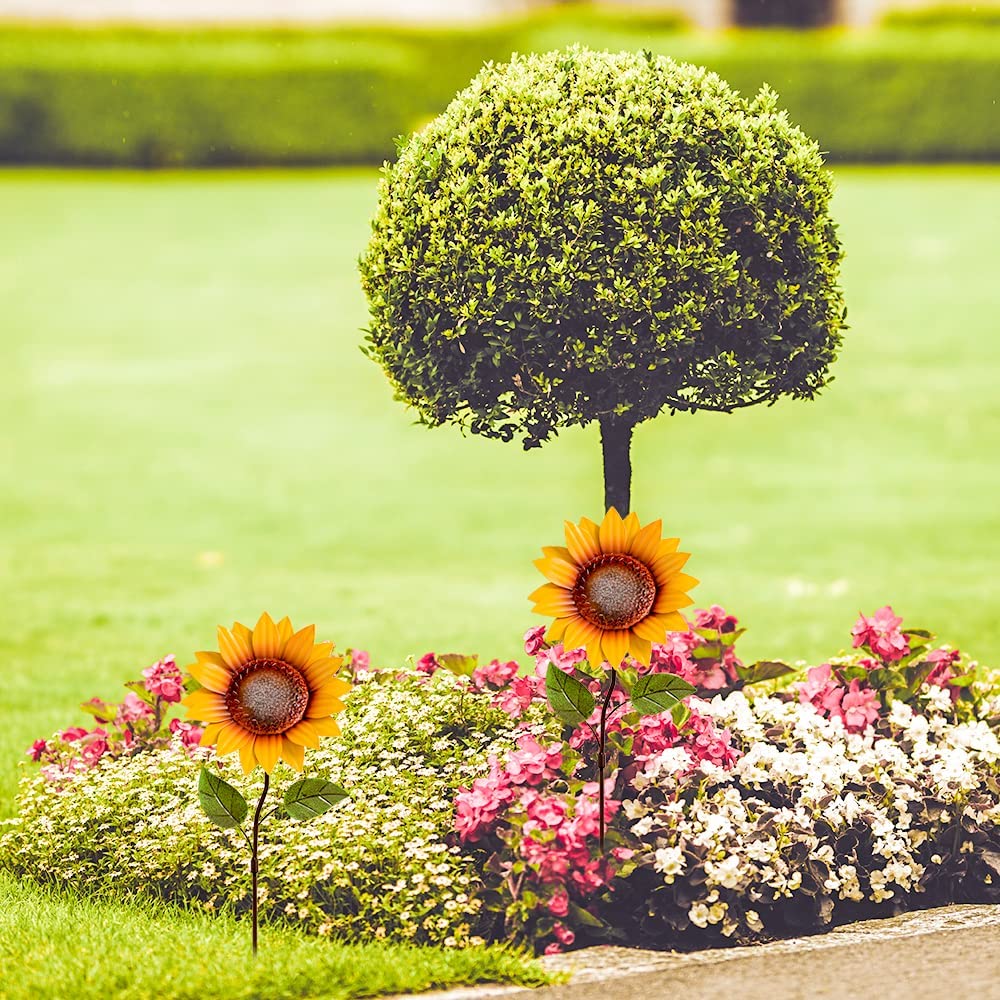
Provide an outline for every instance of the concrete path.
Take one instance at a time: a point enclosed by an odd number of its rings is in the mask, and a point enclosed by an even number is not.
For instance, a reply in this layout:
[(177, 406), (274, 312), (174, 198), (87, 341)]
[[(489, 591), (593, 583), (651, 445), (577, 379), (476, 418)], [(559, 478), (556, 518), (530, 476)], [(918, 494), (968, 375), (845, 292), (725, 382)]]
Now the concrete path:
[(468, 988), (421, 995), (423, 1000), (485, 1000), (495, 997), (507, 1000), (717, 1000), (954, 1000), (1000, 1000), (1000, 906), (955, 906), (856, 924), (822, 935), (757, 946), (683, 954), (601, 947), (541, 959), (548, 969), (573, 971), (570, 983), (536, 990), (505, 987)]

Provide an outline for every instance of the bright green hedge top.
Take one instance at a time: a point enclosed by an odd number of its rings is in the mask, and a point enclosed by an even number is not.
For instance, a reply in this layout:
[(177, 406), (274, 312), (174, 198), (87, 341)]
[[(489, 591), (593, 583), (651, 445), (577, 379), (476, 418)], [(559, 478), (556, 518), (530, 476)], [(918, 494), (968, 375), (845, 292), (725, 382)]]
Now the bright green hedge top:
[(646, 53), (606, 53), (576, 47), (487, 65), (441, 115), (403, 144), (396, 163), (385, 165), (373, 235), (360, 265), (372, 316), (367, 350), (385, 369), (401, 398), (416, 408), (425, 423), (457, 422), (479, 433), (508, 440), (519, 433), (530, 448), (566, 425), (586, 423), (612, 411), (636, 423), (664, 409), (729, 409), (782, 396), (810, 397), (823, 386), (843, 328), (843, 303), (836, 279), (842, 254), (828, 210), (831, 184), (817, 147), (777, 109), (771, 91), (746, 101), (713, 72)]

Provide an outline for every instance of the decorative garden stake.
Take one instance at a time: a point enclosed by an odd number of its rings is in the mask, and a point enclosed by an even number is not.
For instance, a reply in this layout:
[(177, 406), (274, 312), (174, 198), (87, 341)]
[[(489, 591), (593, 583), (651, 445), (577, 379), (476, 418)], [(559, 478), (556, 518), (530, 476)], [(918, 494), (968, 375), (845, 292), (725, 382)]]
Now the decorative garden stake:
[(599, 423), (602, 444), (606, 509), (630, 510), (632, 430), (662, 411), (731, 410), (784, 397), (811, 398), (826, 384), (846, 316), (837, 278), (842, 252), (829, 211), (831, 180), (816, 144), (789, 121), (768, 88), (747, 100), (708, 70), (647, 53), (607, 53), (577, 48), (512, 57), (508, 64), (488, 64), (442, 114), (402, 145), (396, 162), (385, 166), (371, 239), (360, 266), (372, 317), (365, 351), (384, 368), (396, 392), (430, 427), (453, 421), (477, 434), (539, 446), (565, 426)]
[(282, 803), (263, 813), (273, 769), (281, 758), (297, 771), (303, 768), (305, 746), (319, 747), (319, 737), (339, 735), (339, 728), (333, 717), (345, 707), (341, 698), (351, 687), (335, 675), (343, 659), (332, 655), (332, 643), (315, 643), (315, 625), (294, 633), (288, 617), (276, 624), (265, 612), (252, 631), (236, 622), (231, 631), (219, 626), (219, 652), (198, 652), (188, 671), (202, 686), (181, 700), (192, 717), (207, 724), (201, 740), (202, 745), (214, 745), (219, 757), (238, 750), (245, 775), (260, 765), (265, 773), (249, 836), (243, 826), (249, 807), (243, 795), (206, 766), (200, 772), (198, 791), (202, 809), (215, 826), (238, 829), (251, 849), (252, 911), (252, 951), (258, 951), (258, 853), (260, 828), (263, 820), (282, 810), (293, 819), (309, 819), (324, 813), (348, 796), (340, 786), (319, 777), (301, 778), (286, 789)]
[(546, 693), (551, 710), (568, 726), (587, 725), (598, 744), (599, 843), (604, 851), (605, 815), (604, 809), (608, 721), (621, 705), (609, 712), (612, 695), (620, 684), (638, 716), (677, 711), (678, 725), (687, 711), (681, 700), (696, 691), (692, 685), (671, 673), (639, 675), (624, 662), (629, 655), (648, 666), (653, 642), (662, 642), (669, 631), (685, 631), (688, 626), (679, 609), (694, 603), (686, 592), (699, 581), (680, 572), (690, 554), (677, 552), (679, 538), (661, 539), (662, 522), (658, 520), (642, 528), (634, 512), (623, 518), (611, 507), (600, 525), (584, 517), (579, 524), (565, 523), (566, 547), (543, 547), (544, 557), (534, 563), (550, 581), (531, 594), (535, 612), (555, 617), (545, 636), (548, 642), (562, 641), (565, 648), (586, 648), (590, 667), (598, 671), (605, 660), (610, 668), (606, 690), (601, 680), (600, 712), (596, 731), (590, 720), (597, 703), (593, 691), (550, 661), (546, 671)]

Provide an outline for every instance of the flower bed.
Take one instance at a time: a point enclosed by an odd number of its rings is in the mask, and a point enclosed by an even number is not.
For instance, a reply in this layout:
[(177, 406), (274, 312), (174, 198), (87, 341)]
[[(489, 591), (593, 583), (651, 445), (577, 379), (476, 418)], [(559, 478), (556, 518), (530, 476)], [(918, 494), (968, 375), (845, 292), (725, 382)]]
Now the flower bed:
[[(327, 772), (350, 792), (349, 802), (309, 823), (284, 822), (281, 842), (261, 851), (264, 911), (323, 933), (459, 944), (478, 938), (528, 940), (544, 951), (615, 939), (655, 947), (699, 947), (726, 941), (756, 941), (868, 916), (954, 901), (1000, 901), (1000, 680), (918, 629), (905, 630), (889, 608), (858, 621), (853, 634), (856, 652), (795, 675), (778, 662), (743, 665), (735, 649), (742, 630), (720, 607), (697, 613), (688, 632), (672, 634), (635, 673), (674, 672), (697, 687), (683, 710), (641, 717), (618, 691), (608, 726), (612, 754), (606, 776), (607, 851), (599, 850), (594, 717), (577, 727), (563, 726), (546, 708), (546, 675), (552, 664), (598, 690), (602, 673), (587, 664), (584, 651), (546, 645), (538, 629), (525, 636), (535, 671), (521, 674), (516, 664), (426, 655), (408, 672), (374, 671), (359, 654), (350, 666), (356, 685), (341, 719), (344, 733), (307, 757), (307, 769)], [(99, 754), (90, 737), (59, 741), (60, 768), (25, 778), (19, 795), (20, 814), (0, 840), (0, 864), (17, 873), (106, 892), (147, 892), (213, 907), (246, 907), (250, 882), (235, 833), (211, 827), (198, 808), (194, 785), (206, 752), (158, 715), (155, 742), (109, 739)]]

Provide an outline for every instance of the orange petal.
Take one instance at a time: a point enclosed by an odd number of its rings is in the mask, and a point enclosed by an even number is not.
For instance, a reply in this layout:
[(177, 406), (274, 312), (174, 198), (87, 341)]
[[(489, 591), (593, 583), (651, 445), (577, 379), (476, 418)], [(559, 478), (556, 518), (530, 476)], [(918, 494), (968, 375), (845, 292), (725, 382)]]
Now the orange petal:
[(234, 622), (231, 632), (236, 638), (245, 642), (248, 649), (251, 648), (252, 630), (246, 626), (238, 622)]
[(601, 639), (602, 633), (598, 632), (594, 639), (587, 643), (587, 660), (593, 666), (598, 666), (603, 663), (605, 658), (601, 646)]
[(304, 675), (311, 690), (317, 690), (332, 679), (342, 659), (327, 657), (321, 660), (314, 660), (301, 671)]
[(652, 612), (657, 615), (675, 611), (694, 604), (694, 600), (685, 591), (667, 589), (659, 592), (652, 608)]
[(198, 662), (188, 666), (188, 671), (205, 689), (222, 695), (227, 691), (233, 674), (227, 667), (207, 662)]
[(636, 636), (653, 642), (662, 643), (668, 630), (665, 624), (664, 616), (651, 614), (631, 627)]
[(315, 640), (315, 625), (309, 625), (290, 637), (284, 646), (282, 657), (285, 661), (304, 669), (311, 659)]
[(277, 627), (270, 615), (265, 612), (260, 617), (253, 631), (252, 644), (254, 656), (261, 659), (273, 659), (278, 657), (280, 653), (280, 641)]
[(567, 521), (565, 525), (565, 533), (568, 551), (575, 562), (582, 565), (600, 553), (599, 535), (595, 525), (584, 517), (579, 526)]
[(240, 759), (244, 774), (250, 774), (256, 766), (257, 762), (254, 750), (255, 740), (251, 739), (241, 746), (239, 751), (240, 755)]
[(198, 662), (213, 664), (229, 671), (228, 667), (219, 653), (214, 651), (199, 651), (194, 654)]
[(226, 722), (230, 721), (230, 713), (223, 698), (219, 693), (205, 689), (200, 689), (185, 695), (181, 702), (185, 707), (190, 718), (207, 723)]
[(564, 637), (564, 648), (569, 649), (575, 649), (586, 647), (595, 642), (599, 642), (601, 630), (581, 617), (569, 618)]
[(545, 633), (545, 640), (550, 643), (555, 643), (562, 640), (568, 625), (571, 620), (570, 618), (556, 618)]
[(219, 756), (224, 756), (252, 741), (253, 735), (234, 721), (223, 726), (216, 739), (216, 751)]
[(648, 665), (651, 658), (651, 642), (647, 639), (642, 638), (637, 635), (633, 633), (629, 641), (629, 652), (635, 659), (644, 664)]
[(672, 554), (677, 551), (680, 542), (680, 538), (665, 538), (660, 541), (657, 552), (657, 558)]
[(640, 530), (640, 524), (638, 516), (634, 512), (630, 512), (623, 520), (626, 534), (626, 550), (628, 550), (633, 540)]
[(535, 560), (534, 564), (545, 577), (553, 583), (564, 588), (571, 588), (575, 585), (579, 575), (579, 567), (574, 563), (566, 550), (561, 550), (566, 552), (566, 559), (559, 556), (549, 556)]
[(220, 731), (226, 723), (213, 723), (205, 727), (200, 742), (200, 746), (213, 746)]
[(659, 615), (660, 620), (664, 623), (665, 627), (668, 632), (685, 632), (689, 630), (689, 624), (683, 615), (678, 612), (674, 612)]
[(242, 635), (238, 636), (221, 626), (217, 629), (220, 653), (227, 666), (235, 670), (252, 659), (251, 645)]
[(303, 770), (304, 764), (304, 747), (300, 744), (295, 743), (286, 736), (283, 737), (281, 754), (284, 759), (290, 766), (299, 771)]
[(612, 667), (616, 668), (620, 667), (629, 650), (630, 633), (628, 629), (605, 631), (601, 638), (601, 648), (607, 660)]
[(576, 611), (571, 592), (570, 591), (553, 583), (547, 583), (532, 592), (528, 599), (535, 602), (534, 612), (545, 615), (552, 615), (556, 617), (563, 617)]
[(319, 747), (319, 734), (313, 723), (305, 719), (290, 728), (284, 735), (298, 743), (305, 746), (315, 747)]
[(323, 688), (311, 697), (306, 714), (307, 719), (319, 718), (336, 714), (343, 710), (345, 705), (333, 692)]
[(668, 585), (672, 576), (680, 571), (690, 557), (689, 553), (677, 552), (661, 556), (652, 562), (651, 568), (654, 575), (660, 587)]
[(651, 567), (657, 558), (662, 531), (662, 519), (657, 519), (640, 530), (632, 540), (629, 546), (629, 554)]
[(283, 743), (283, 737), (279, 734), (257, 736), (254, 742), (254, 752), (257, 759), (260, 764), (268, 774), (272, 772), (281, 754)]
[(612, 506), (607, 512), (601, 524), (599, 531), (599, 537), (600, 547), (603, 552), (620, 553), (625, 551), (627, 538), (625, 526), (617, 510)]
[(322, 718), (310, 719), (311, 724), (320, 736), (338, 736), (340, 733), (340, 727), (332, 717), (328, 716)]
[(279, 635), (279, 641), (283, 644), (287, 643), (292, 636), (294, 632), (289, 616), (285, 616), (277, 623), (277, 627)]

